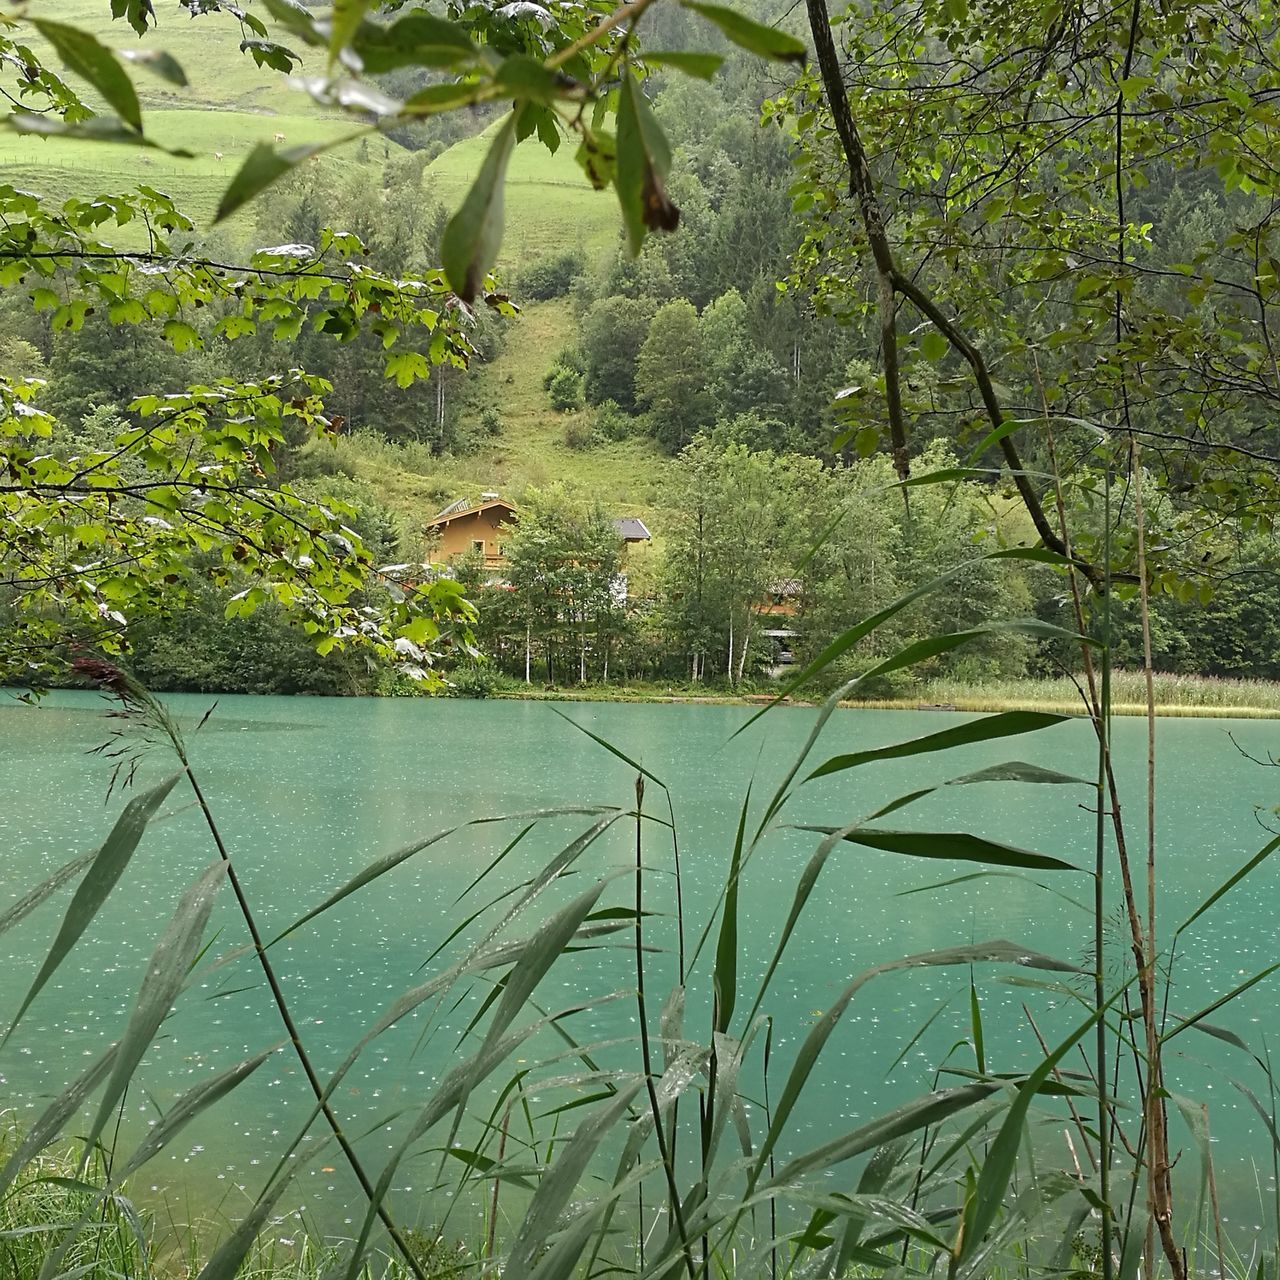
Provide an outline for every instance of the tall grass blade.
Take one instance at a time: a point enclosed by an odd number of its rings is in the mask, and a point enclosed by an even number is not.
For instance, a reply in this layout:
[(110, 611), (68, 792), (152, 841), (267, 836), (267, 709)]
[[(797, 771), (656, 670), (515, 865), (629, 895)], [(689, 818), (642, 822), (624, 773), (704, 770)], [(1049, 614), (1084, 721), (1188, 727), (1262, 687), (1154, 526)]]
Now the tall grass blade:
[(60, 1136), (67, 1123), (78, 1115), (86, 1099), (107, 1076), (114, 1062), (119, 1045), (113, 1044), (68, 1086), (27, 1129), (24, 1136), (0, 1172), (0, 1197), (4, 1194), (22, 1168), (38, 1153)]
[(980, 556), (958, 565), (907, 593), (885, 608), (846, 631), (832, 642), (782, 689), (776, 697), (735, 731), (732, 738), (743, 732), (770, 709), (776, 706), (886, 622), (911, 604), (966, 573), (975, 566), (989, 560), (1022, 559), (1067, 566), (1072, 562), (1052, 552), (1037, 548), (1013, 548)]
[(1209, 896), (1175, 931), (1175, 937), (1184, 931), (1271, 855), (1280, 845), (1280, 835), (1266, 845), (1217, 888)]
[(739, 886), (745, 837), (745, 831), (751, 792), (749, 784), (741, 807), (726, 884), (713, 972), (713, 1025), (715, 1031), (725, 1032), (730, 1024), (736, 1001), (737, 989), (738, 915)]
[(267, 1186), (250, 1212), (221, 1244), (198, 1274), (196, 1280), (235, 1280), (254, 1243), (274, 1208), (295, 1174), (297, 1166), (293, 1165)]
[(1073, 784), (1096, 787), (1095, 781), (1020, 761), (1011, 761), (995, 765), (949, 780), (945, 786), (956, 786), (990, 782), (1013, 782), (1034, 784), (1063, 785)]
[(667, 785), (657, 776), (614, 744), (584, 726), (556, 707), (550, 706), (553, 712), (615, 757), (646, 778), (665, 790)]
[(87, 1149), (95, 1144), (183, 985), (198, 954), (217, 891), (226, 873), (227, 864), (219, 859), (212, 863), (182, 897), (167, 928), (151, 956), (134, 1009), (119, 1045), (110, 1076), (87, 1140)]
[(1161, 1036), (1161, 1042), (1166, 1043), (1183, 1031), (1193, 1026), (1223, 1006), (1229, 1003), (1241, 994), (1280, 969), (1280, 961), (1258, 972), (1191, 1016), (1182, 1020)]
[(94, 856), (88, 871), (73, 897), (58, 933), (33, 983), (0, 1043), (3, 1047), (38, 994), (83, 934), (124, 872), (148, 824), (182, 774), (176, 773), (147, 791), (133, 798), (125, 807), (106, 840)]
[(59, 889), (91, 865), (96, 855), (91, 853), (79, 857), (65, 864), (44, 881), (0, 914), (0, 935), (16, 925)]
[(316, 906), (290, 925), (267, 945), (272, 946), (356, 892), (378, 879), (414, 856), (461, 830), (474, 826), (494, 824), (509, 821), (539, 820), (547, 817), (622, 812), (608, 807), (575, 806), (566, 808), (539, 810), (472, 820), (443, 830), (421, 840), (414, 841), (373, 861)]
[[(841, 836), (841, 840), (881, 851), (922, 858), (978, 862), (992, 865), (1017, 867), (1022, 869), (1080, 871), (1079, 867), (1052, 856), (1037, 853), (963, 832), (936, 832), (932, 833), (862, 828), (858, 826)], [(835, 835), (841, 828), (822, 825), (798, 824), (796, 829), (827, 835)]]
[(808, 780), (816, 779), (880, 760), (897, 759), (951, 749), (961, 746), (1034, 732), (1062, 722), (1070, 718), (1062, 715), (1034, 712), (1015, 711), (986, 716), (938, 732), (885, 747), (833, 756), (808, 775)]
[(1045, 1085), (1062, 1058), (1105, 1014), (1106, 1009), (1122, 994), (1118, 991), (1103, 1007), (1092, 1012), (1042, 1061), (1019, 1088), (997, 1135), (986, 1155), (978, 1179), (976, 1193), (965, 1216), (957, 1261), (964, 1263), (973, 1255), (995, 1222), (1012, 1178), (1027, 1116), (1032, 1100)]
[[(921, 953), (868, 969), (853, 979), (810, 1031), (801, 1045), (777, 1105), (767, 1136), (757, 1157), (756, 1177), (778, 1141), (826, 1043), (856, 993), (869, 981), (884, 974), (909, 968), (960, 965), (991, 962), (1016, 964), (1055, 971), (1079, 972), (1075, 966), (1004, 940)], [(871, 1144), (878, 1146), (899, 1135), (892, 1131)]]
[(1068, 902), (1085, 913), (1091, 913), (1091, 909), (1080, 901), (1048, 885), (1043, 884), (1038, 881), (1030, 881), (1025, 877), (1013, 872), (989, 871), (978, 871), (898, 892), (894, 896), (899, 897), (934, 891), (977, 880), (1002, 878), (1014, 880), (1024, 885), (1029, 883)]
[(112, 1182), (118, 1186), (162, 1150), (185, 1126), (244, 1082), (270, 1057), (284, 1047), (287, 1041), (281, 1041), (202, 1082), (180, 1096), (153, 1126), (122, 1168), (113, 1174)]
[(789, 1160), (760, 1188), (762, 1192), (771, 1188), (780, 1189), (796, 1183), (802, 1178), (824, 1171), (856, 1156), (933, 1126), (991, 1097), (1001, 1086), (993, 1082), (975, 1082), (931, 1092), (898, 1107), (853, 1130), (838, 1136)]
[(618, 1094), (598, 1109), (581, 1124), (542, 1180), (530, 1204), (512, 1247), (503, 1273), (507, 1280), (523, 1280), (546, 1245), (550, 1234), (580, 1181), (601, 1142), (621, 1119), (632, 1100), (644, 1085), (644, 1080), (637, 1078), (619, 1090)]

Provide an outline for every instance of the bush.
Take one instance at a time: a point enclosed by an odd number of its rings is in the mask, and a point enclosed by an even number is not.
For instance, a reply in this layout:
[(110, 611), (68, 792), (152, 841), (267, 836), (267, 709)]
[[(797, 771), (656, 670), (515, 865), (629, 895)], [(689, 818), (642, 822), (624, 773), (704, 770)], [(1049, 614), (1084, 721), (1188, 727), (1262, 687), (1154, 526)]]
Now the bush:
[(634, 433), (635, 425), (633, 418), (622, 409), (615, 400), (607, 399), (597, 407), (594, 425), (595, 434), (602, 439), (613, 441), (620, 441), (628, 438)]
[(503, 427), (501, 416), (497, 407), (493, 405), (486, 405), (479, 414), (479, 425), (482, 432), (488, 436), (496, 436), (501, 434)]
[(589, 449), (599, 442), (599, 438), (590, 422), (581, 417), (575, 417), (567, 423), (564, 434), (564, 443), (568, 448), (581, 451)]
[(519, 290), (526, 298), (534, 300), (547, 300), (567, 295), (574, 279), (584, 271), (585, 259), (579, 250), (564, 251), (552, 257), (541, 259), (523, 270), (518, 277)]
[(583, 383), (581, 375), (569, 368), (558, 366), (552, 370), (547, 386), (553, 410), (564, 412), (578, 409), (582, 405)]
[(485, 698), (491, 695), (497, 686), (497, 678), (491, 667), (483, 665), (467, 665), (452, 673), (449, 679), (449, 696), (463, 698)]

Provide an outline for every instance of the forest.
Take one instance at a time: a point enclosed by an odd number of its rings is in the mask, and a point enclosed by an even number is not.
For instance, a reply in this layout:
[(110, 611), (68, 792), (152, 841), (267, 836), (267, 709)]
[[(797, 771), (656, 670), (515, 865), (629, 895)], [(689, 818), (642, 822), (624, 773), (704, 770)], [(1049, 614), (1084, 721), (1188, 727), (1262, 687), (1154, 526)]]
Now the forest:
[[(1280, 13), (1268, 0), (879, 0), (871, 4), (428, 0), (71, 0), (56, 16), (23, 4), (0, 11), (0, 711), (11, 863), (0, 908), (10, 988), (0, 994), (0, 1280), (430, 1280), (988, 1278), (1272, 1277), (1280, 1263), (1280, 1102), (1267, 1034), (1274, 830), (1268, 724), (1176, 737), (1158, 719), (1165, 688), (1206, 676), (1182, 710), (1267, 714), (1277, 667)], [(616, 719), (527, 702), (233, 699), (221, 694), (460, 695), (626, 692), (632, 687), (752, 698)], [(518, 511), (495, 567), (481, 546), (444, 564), (432, 517), (500, 490)], [(232, 1181), (206, 1217), (190, 1206), (207, 1145)], [(946, 691), (987, 692), (989, 714), (960, 716)], [(653, 536), (630, 546), (616, 519), (642, 520)]]
[[(823, 651), (850, 612), (865, 612), (968, 557), (977, 546), (1012, 545), (1035, 533), (989, 444), (942, 340), (922, 340), (903, 382), (924, 467), (966, 467), (925, 547), (896, 533), (911, 516), (877, 454), (888, 424), (875, 332), (811, 285), (830, 222), (796, 113), (776, 66), (731, 45), (710, 83), (658, 66), (646, 85), (672, 154), (668, 190), (681, 210), (681, 235), (650, 238), (637, 258), (621, 238), (604, 250), (573, 243), (532, 255), (502, 283), (516, 307), (557, 304), (570, 316), (571, 341), (542, 355), (542, 415), (571, 453), (559, 474), (511, 473), (511, 498), (531, 496), (530, 519), (547, 507), (537, 490), (562, 487), (558, 556), (589, 560), (592, 522), (608, 514), (611, 471), (591, 468), (612, 443), (643, 442), (621, 465), (641, 472), (656, 542), (621, 605), (599, 591), (561, 600), (543, 582), (538, 602), (514, 579), (503, 597), (481, 593), (475, 640), (486, 661), (445, 659), (454, 692), (483, 692), (526, 666), (515, 633), (539, 633), (542, 684), (665, 682), (699, 687), (768, 686), (776, 666), (761, 607), (768, 585), (795, 580), (797, 617), (788, 651), (805, 660)], [(290, 343), (289, 362), (325, 380), (330, 440), (318, 440), (299, 422), (271, 447), (271, 479), (319, 501), (340, 501), (379, 564), (431, 561), (425, 521), (459, 493), (431, 476), (502, 449), (521, 425), (504, 422), (504, 384), (488, 373), (505, 344), (521, 341), (520, 319), (486, 307), (467, 317), (464, 346), (438, 331), (427, 353), (383, 354), (390, 329), (363, 325), (314, 301), (253, 315), (225, 289), (195, 300), (180, 322), (126, 306), (63, 311), (50, 287), (36, 301), (10, 291), (0, 301), (0, 352), (13, 375), (45, 382), (37, 404), (52, 417), (55, 449), (67, 459), (110, 447), (141, 422), (138, 387), (171, 388), (279, 376), (281, 342)], [(1170, 674), (1276, 680), (1276, 567), (1267, 519), (1240, 505), (1198, 522), (1178, 494), (1231, 489), (1238, 466), (1267, 451), (1266, 389), (1223, 373), (1212, 428), (1172, 486), (1153, 474), (1150, 519), (1171, 568), (1154, 578), (1152, 638), (1156, 668)], [(190, 249), (211, 261), (246, 262), (269, 240), (320, 247), (331, 224), (358, 238), (362, 260), (380, 272), (430, 270), (449, 218), (427, 166), (461, 136), (483, 134), (498, 116), (491, 106), (384, 130), (399, 146), (361, 140), (355, 166), (305, 165), (286, 175), (234, 230), (188, 228)], [(180, 619), (131, 617), (120, 635), (140, 676), (154, 689), (294, 693), (412, 692), (390, 664), (367, 655), (318, 655), (275, 600), (250, 614), (233, 606), (252, 576), (223, 559)], [(1197, 314), (1207, 266), (1191, 288), (1172, 284), (1234, 239), (1253, 199), (1246, 185), (1207, 184), (1201, 168), (1153, 162), (1130, 198), (1146, 303), (1184, 326)], [(1010, 563), (984, 566), (972, 593), (953, 587), (906, 623), (923, 636), (943, 610), (957, 622), (1025, 612), (1060, 623), (1068, 606), (1056, 574)], [(1051, 642), (942, 656), (878, 690), (887, 697), (932, 678), (982, 685), (1013, 677), (1051, 678), (1067, 668)], [(1070, 410), (1079, 378), (1059, 320), (1033, 351), (1034, 376), (1016, 413), (1033, 416), (1052, 390)], [(984, 305), (1003, 313), (1006, 328), (1063, 266), (1055, 259), (1009, 270)], [(551, 652), (566, 635), (590, 636), (591, 658), (560, 679)], [(1132, 598), (1117, 617), (1118, 662), (1131, 667), (1140, 650)], [(1158, 458), (1171, 447), (1156, 396), (1144, 407)], [(690, 525), (709, 518), (721, 534), (716, 548), (695, 546)], [(857, 513), (839, 529), (815, 557), (827, 512)], [(1061, 448), (1087, 460), (1093, 443), (1065, 425)], [(692, 38), (658, 12), (660, 44)], [(424, 477), (408, 500), (386, 472)], [(1066, 493), (1086, 523), (1090, 482)], [(1027, 470), (1047, 471), (1052, 464), (1028, 445)], [(381, 78), (406, 92), (408, 69)], [(370, 174), (377, 174), (380, 200), (365, 199)]]

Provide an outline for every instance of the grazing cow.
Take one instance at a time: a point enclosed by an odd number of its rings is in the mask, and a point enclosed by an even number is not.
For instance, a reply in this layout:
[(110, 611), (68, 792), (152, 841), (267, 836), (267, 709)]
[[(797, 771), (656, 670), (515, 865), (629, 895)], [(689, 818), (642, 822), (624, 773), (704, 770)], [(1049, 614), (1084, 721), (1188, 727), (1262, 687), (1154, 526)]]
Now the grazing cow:
[(286, 142), (286, 137), (284, 133), (278, 132), (274, 134), (274, 142), (279, 144)]
[(219, 151), (215, 151), (213, 154), (215, 161), (221, 162), (223, 159), (223, 153)]

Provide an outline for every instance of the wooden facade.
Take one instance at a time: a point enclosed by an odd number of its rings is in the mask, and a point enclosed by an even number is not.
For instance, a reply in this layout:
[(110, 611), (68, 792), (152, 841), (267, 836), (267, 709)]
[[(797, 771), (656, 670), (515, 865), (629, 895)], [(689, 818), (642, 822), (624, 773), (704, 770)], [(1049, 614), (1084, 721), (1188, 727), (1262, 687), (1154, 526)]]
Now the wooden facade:
[(506, 566), (505, 543), (517, 514), (514, 505), (500, 498), (489, 498), (473, 504), (463, 500), (452, 504), (426, 524), (427, 533), (439, 539), (433, 558), (448, 562), (473, 551), (481, 551), (487, 568), (496, 570)]

